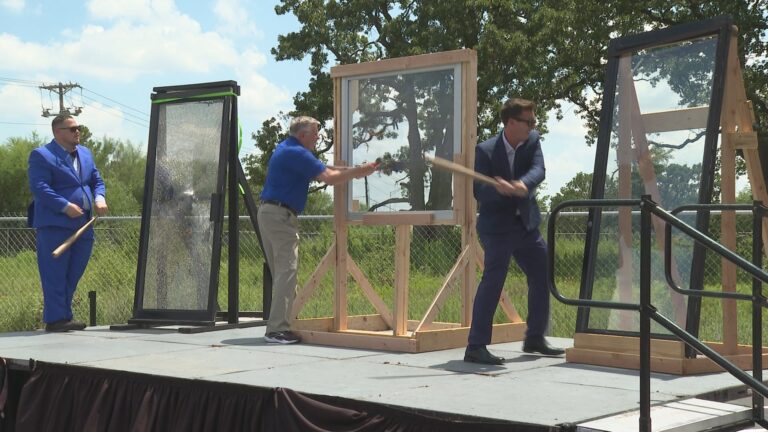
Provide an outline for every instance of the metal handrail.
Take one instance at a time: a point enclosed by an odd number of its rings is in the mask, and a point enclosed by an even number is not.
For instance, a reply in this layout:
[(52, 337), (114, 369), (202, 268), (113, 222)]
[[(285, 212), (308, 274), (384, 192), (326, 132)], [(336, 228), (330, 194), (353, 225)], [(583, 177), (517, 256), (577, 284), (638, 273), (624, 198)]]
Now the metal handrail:
[[(679, 212), (694, 210), (752, 210), (754, 215), (758, 208), (766, 208), (759, 204), (692, 204), (678, 207), (671, 212), (667, 212), (657, 206), (658, 212), (654, 211), (655, 214), (665, 221), (665, 234), (664, 255), (665, 277), (668, 285), (675, 291), (682, 294), (701, 297), (724, 298), (743, 300), (752, 300), (752, 295), (732, 292), (694, 290), (680, 287), (672, 276), (672, 259), (671, 234), (673, 225), (677, 228), (694, 238), (694, 240), (721, 256), (734, 263), (740, 262), (739, 266), (763, 282), (768, 283), (768, 273), (713, 240), (699, 231), (691, 227), (676, 216)], [(763, 307), (768, 307), (764, 302)], [(692, 235), (693, 231), (697, 235)]]
[[(762, 381), (762, 307), (767, 302), (762, 293), (762, 282), (768, 282), (768, 274), (759, 267), (762, 260), (762, 218), (768, 215), (768, 209), (756, 201), (751, 208), (758, 217), (753, 217), (753, 260), (752, 264), (658, 206), (647, 194), (639, 200), (624, 199), (618, 200), (576, 200), (562, 202), (552, 210), (548, 223), (548, 256), (550, 291), (562, 303), (577, 306), (632, 310), (638, 310), (640, 314), (640, 403), (639, 430), (651, 431), (650, 401), (651, 320), (656, 321), (684, 342), (710, 359), (753, 390), (752, 420), (764, 427), (768, 427), (764, 418), (763, 397), (768, 397), (768, 387)], [(658, 312), (651, 302), (651, 213), (666, 222), (667, 244), (670, 238), (672, 225), (705, 247), (712, 250), (752, 275), (753, 283), (752, 295), (724, 296), (710, 296), (752, 301), (753, 324), (753, 377), (742, 370), (711, 348)], [(566, 207), (586, 207), (593, 208), (640, 205), (641, 216), (640, 261), (640, 303), (636, 304), (565, 298), (558, 290), (554, 280), (555, 234), (555, 223), (559, 212)], [(703, 291), (682, 289), (675, 284), (669, 284), (672, 288), (684, 295), (705, 295)], [(665, 244), (665, 273), (669, 273), (667, 268), (671, 247)]]
[(639, 206), (641, 202), (639, 199), (597, 199), (593, 200), (577, 200), (565, 201), (557, 205), (551, 210), (547, 223), (547, 238), (549, 278), (549, 289), (553, 296), (563, 303), (568, 305), (577, 306), (640, 311), (640, 304), (594, 300), (582, 299), (574, 299), (568, 298), (562, 295), (557, 288), (554, 275), (555, 239), (555, 223), (558, 215), (562, 209), (570, 207), (588, 207), (592, 208), (615, 207), (622, 207)]

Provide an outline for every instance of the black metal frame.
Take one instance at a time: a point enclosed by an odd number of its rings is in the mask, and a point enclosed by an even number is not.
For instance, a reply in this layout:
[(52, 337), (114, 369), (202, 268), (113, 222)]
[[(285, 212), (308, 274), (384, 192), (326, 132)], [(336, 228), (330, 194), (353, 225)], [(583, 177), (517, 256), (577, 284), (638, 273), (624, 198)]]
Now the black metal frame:
[[(732, 18), (725, 16), (681, 25), (611, 40), (608, 51), (608, 61), (601, 113), (597, 148), (592, 185), (592, 198), (600, 200), (604, 198), (607, 164), (610, 151), (610, 143), (618, 73), (619, 58), (625, 54), (652, 47), (664, 45), (710, 35), (718, 35), (712, 91), (708, 116), (698, 200), (702, 203), (710, 203), (712, 196), (717, 143), (725, 77), (725, 71), (732, 28)], [(592, 298), (598, 242), (599, 243), (602, 209), (591, 207), (589, 212), (580, 289), (580, 299)], [(585, 332), (623, 335), (630, 334), (637, 335), (637, 332), (589, 328), (589, 308), (579, 308), (577, 313), (576, 332)], [(689, 300), (686, 322), (687, 331), (698, 336), (700, 309), (700, 299), (695, 297)], [(694, 249), (692, 268), (697, 268), (705, 261), (704, 249), (697, 245)], [(709, 224), (709, 213), (697, 213), (696, 228), (705, 232)], [(703, 289), (703, 279), (701, 273), (691, 271), (691, 286), (697, 289)], [(688, 355), (694, 355), (689, 349)], [(665, 335), (654, 335), (659, 338)]]
[[(239, 235), (228, 235), (228, 311), (217, 312), (217, 300), (224, 216), (225, 192), (229, 215), (228, 222), (229, 233), (239, 233), (239, 217), (238, 200), (239, 190), (243, 191), (245, 202), (260, 243), (261, 239), (256, 219), (256, 207), (238, 157), (238, 141), (237, 96), (241, 91), (235, 80), (218, 82), (154, 88), (151, 98), (154, 102), (152, 107), (140, 236), (133, 318), (125, 325), (112, 326), (112, 329), (121, 330), (139, 327), (174, 325), (199, 326), (195, 328), (179, 328), (180, 333), (189, 333), (238, 327), (264, 325), (265, 321), (238, 322), (241, 315), (239, 308)], [(143, 307), (144, 285), (154, 183), (160, 103), (165, 105), (206, 100), (223, 100), (222, 124), (217, 176), (215, 192), (211, 195), (210, 219), (213, 223), (211, 263), (208, 297), (208, 308), (204, 310), (193, 310), (147, 309)], [(243, 316), (263, 318), (264, 312), (242, 312)], [(264, 291), (265, 304), (271, 300), (271, 292)], [(217, 318), (226, 320), (228, 324), (216, 324)]]
[[(768, 387), (762, 381), (762, 307), (768, 307), (768, 303), (762, 292), (762, 283), (768, 283), (768, 273), (761, 268), (763, 256), (762, 226), (764, 218), (768, 217), (768, 209), (756, 200), (750, 208), (753, 213), (753, 239), (752, 262), (744, 259), (657, 205), (647, 194), (639, 200), (583, 200), (563, 202), (553, 209), (548, 220), (548, 257), (550, 290), (554, 297), (563, 303), (576, 306), (639, 311), (640, 315), (640, 405), (639, 431), (651, 431), (650, 401), (651, 395), (650, 383), (651, 337), (651, 320), (656, 321), (692, 349), (703, 354), (753, 390), (752, 411), (752, 421), (767, 429), (768, 425), (764, 417), (764, 398), (768, 396)], [(673, 283), (669, 286), (684, 295), (699, 297), (730, 298), (737, 300), (748, 300), (752, 302), (752, 376), (742, 370), (688, 332), (658, 312), (651, 302), (651, 250), (652, 214), (666, 222), (668, 234), (673, 226), (690, 237), (703, 247), (716, 253), (751, 275), (753, 282), (751, 295), (683, 289)], [(604, 208), (618, 206), (639, 206), (641, 211), (640, 304), (635, 304), (583, 299), (572, 299), (564, 297), (557, 289), (554, 276), (556, 219), (564, 208), (573, 207)], [(733, 210), (747, 208), (741, 205), (702, 205), (678, 208), (678, 212), (688, 209), (703, 210), (720, 209)], [(667, 280), (671, 282), (670, 261), (665, 258), (665, 270)], [(665, 255), (671, 252), (670, 237), (666, 236)]]

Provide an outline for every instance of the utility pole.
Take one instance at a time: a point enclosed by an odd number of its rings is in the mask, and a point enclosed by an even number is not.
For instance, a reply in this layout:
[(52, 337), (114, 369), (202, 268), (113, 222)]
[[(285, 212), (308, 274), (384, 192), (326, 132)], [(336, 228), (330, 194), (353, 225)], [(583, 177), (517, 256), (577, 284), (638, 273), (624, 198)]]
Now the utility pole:
[(51, 108), (43, 108), (42, 115), (44, 117), (54, 116), (58, 114), (69, 114), (75, 116), (79, 115), (82, 111), (82, 107), (69, 107), (74, 111), (72, 111), (64, 106), (64, 95), (68, 92), (76, 88), (83, 88), (78, 84), (70, 82), (66, 84), (60, 82), (57, 84), (49, 85), (45, 85), (38, 87), (42, 90), (47, 90), (58, 94), (59, 104), (59, 113), (51, 113)]

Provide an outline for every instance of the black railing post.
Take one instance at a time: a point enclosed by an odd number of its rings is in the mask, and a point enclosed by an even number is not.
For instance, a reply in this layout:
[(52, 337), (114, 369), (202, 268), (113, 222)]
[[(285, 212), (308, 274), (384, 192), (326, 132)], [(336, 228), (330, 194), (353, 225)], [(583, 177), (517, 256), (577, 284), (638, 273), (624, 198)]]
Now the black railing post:
[[(752, 277), (752, 325), (753, 333), (752, 344), (753, 366), (753, 376), (757, 381), (762, 382), (762, 308), (765, 303), (765, 298), (762, 292), (762, 283), (758, 278)], [(764, 208), (759, 200), (753, 203), (753, 240), (752, 261), (755, 266), (762, 268), (763, 250), (763, 245), (762, 236), (763, 232)], [(756, 391), (752, 391), (752, 416), (754, 421), (763, 425), (764, 419), (764, 397)]]
[(651, 391), (650, 387), (651, 329), (651, 239), (652, 231), (650, 206), (653, 205), (649, 195), (643, 195), (640, 206), (641, 213), (640, 234), (640, 350), (640, 403), (639, 432), (651, 432), (650, 399)]
[(89, 305), (89, 326), (96, 326), (96, 291), (88, 291)]

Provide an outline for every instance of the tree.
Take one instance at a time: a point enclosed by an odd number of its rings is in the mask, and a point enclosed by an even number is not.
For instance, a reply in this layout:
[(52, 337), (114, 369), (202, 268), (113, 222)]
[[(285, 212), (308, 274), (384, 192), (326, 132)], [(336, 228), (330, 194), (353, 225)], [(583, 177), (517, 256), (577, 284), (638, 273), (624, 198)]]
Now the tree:
[(4, 144), (0, 145), (0, 170), (3, 174), (0, 178), (0, 190), (4, 191), (3, 198), (0, 202), (0, 213), (13, 214), (24, 214), (32, 200), (32, 196), (29, 186), (27, 173), (28, 159), (31, 151), (45, 143), (34, 132), (29, 138), (13, 137), (9, 138)]
[[(327, 66), (450, 50), (467, 47), (478, 51), (478, 137), (483, 140), (499, 131), (498, 109), (506, 98), (515, 95), (538, 101), (541, 124), (545, 122), (544, 114), (555, 108), (555, 117), (562, 118), (561, 101), (575, 105), (576, 111), (589, 125), (588, 142), (593, 143), (596, 137), (605, 73), (605, 60), (609, 38), (728, 14), (732, 15), (741, 32), (739, 36), (739, 58), (744, 66), (748, 97), (752, 100), (760, 123), (765, 124), (768, 119), (768, 44), (765, 6), (763, 0), (714, 0), (699, 2), (676, 0), (616, 0), (604, 2), (584, 2), (577, 0), (523, 0), (512, 2), (480, 0), (449, 0), (437, 2), (416, 2), (404, 0), (284, 0), (275, 9), (279, 15), (292, 13), (303, 26), (300, 30), (279, 36), (277, 46), (271, 50), (277, 60), (311, 58), (311, 77), (307, 92), (299, 92), (294, 99), (294, 110), (287, 114), (310, 113), (324, 123), (332, 118), (332, 83)], [(758, 137), (762, 145), (768, 137), (761, 131)], [(268, 127), (254, 135), (273, 133)]]

